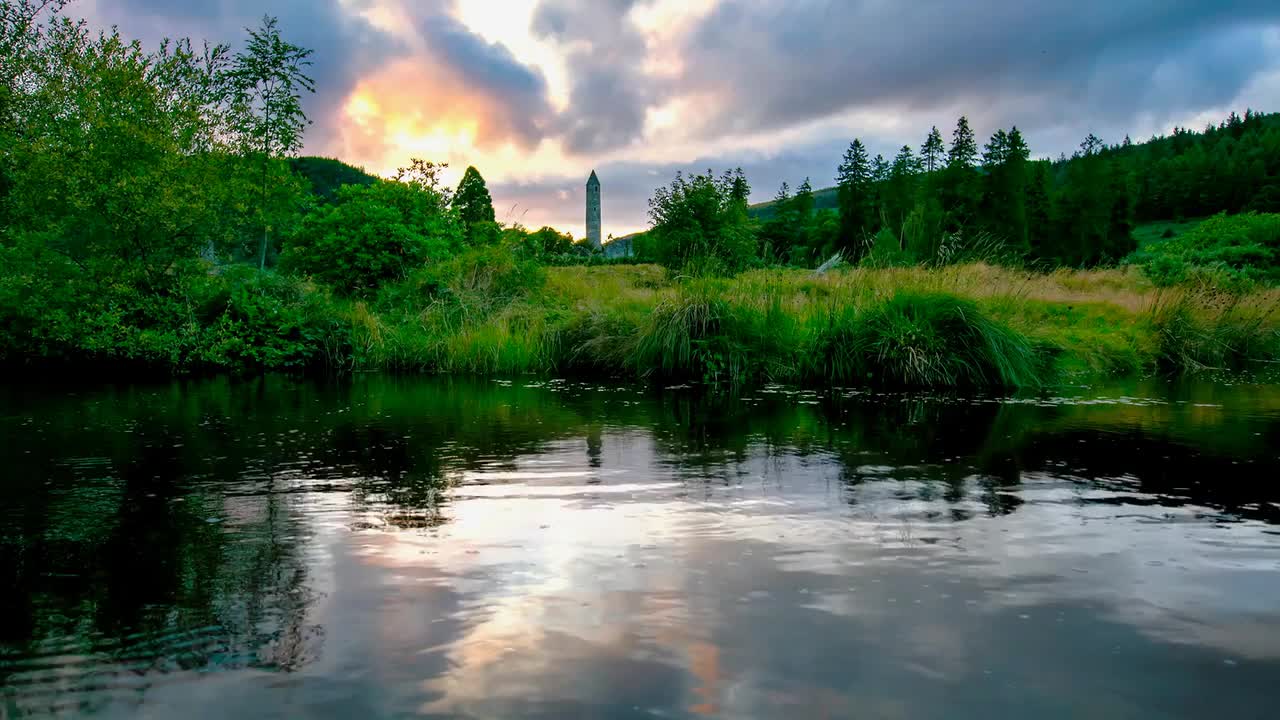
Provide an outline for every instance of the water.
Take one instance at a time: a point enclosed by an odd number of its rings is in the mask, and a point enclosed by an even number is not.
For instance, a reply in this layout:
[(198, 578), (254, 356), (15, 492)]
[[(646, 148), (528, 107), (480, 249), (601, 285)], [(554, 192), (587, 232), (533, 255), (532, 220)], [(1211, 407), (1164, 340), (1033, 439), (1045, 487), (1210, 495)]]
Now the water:
[(294, 718), (298, 717), (643, 718), (1273, 717), (1280, 685), (1280, 386), (1217, 384), (1080, 389), (1029, 399), (798, 392), (774, 387), (730, 399), (697, 392), (561, 382), (458, 382), (370, 377), (339, 385), (275, 378), (96, 387), (0, 387), (0, 488), (0, 717), (44, 716)]

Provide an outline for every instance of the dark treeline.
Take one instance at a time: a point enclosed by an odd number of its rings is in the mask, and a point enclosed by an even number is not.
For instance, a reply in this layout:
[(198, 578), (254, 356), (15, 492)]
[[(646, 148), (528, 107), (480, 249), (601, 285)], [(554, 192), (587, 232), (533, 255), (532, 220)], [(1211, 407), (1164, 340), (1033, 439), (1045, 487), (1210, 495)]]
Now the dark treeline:
[(960, 118), (948, 144), (935, 126), (918, 149), (903, 145), (891, 159), (871, 155), (860, 139), (852, 142), (839, 165), (835, 187), (814, 191), (808, 178), (794, 191), (785, 182), (773, 202), (751, 210), (760, 221), (760, 252), (768, 259), (807, 265), (839, 251), (853, 261), (869, 255), (880, 261), (931, 262), (961, 248), (1049, 265), (1079, 266), (1118, 261), (1134, 249), (1133, 224), (1249, 211), (1280, 212), (1280, 116), (1247, 111), (1197, 132), (1182, 128), (1137, 144), (1128, 139), (1110, 146), (1091, 133), (1071, 157), (1035, 161), (1022, 133), (1015, 127), (996, 131), (980, 148), (966, 118)]

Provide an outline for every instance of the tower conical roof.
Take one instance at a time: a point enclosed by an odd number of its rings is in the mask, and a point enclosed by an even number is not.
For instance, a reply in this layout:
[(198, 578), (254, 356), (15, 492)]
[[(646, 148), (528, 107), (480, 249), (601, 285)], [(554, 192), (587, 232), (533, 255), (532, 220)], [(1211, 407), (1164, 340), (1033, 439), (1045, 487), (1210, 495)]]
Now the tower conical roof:
[(595, 185), (599, 186), (600, 182), (594, 170), (593, 169), (587, 181), (587, 185)]

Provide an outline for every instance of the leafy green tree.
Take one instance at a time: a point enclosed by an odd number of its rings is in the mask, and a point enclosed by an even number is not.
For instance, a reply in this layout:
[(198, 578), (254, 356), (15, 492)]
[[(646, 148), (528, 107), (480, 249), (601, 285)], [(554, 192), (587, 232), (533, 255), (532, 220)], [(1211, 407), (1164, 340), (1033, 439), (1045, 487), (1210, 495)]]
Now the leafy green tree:
[(469, 166), (464, 173), (452, 201), (454, 208), (467, 231), (468, 241), (474, 244), (482, 244), (493, 240), (492, 228), (495, 221), (495, 214), (491, 197), (483, 178), (474, 166)]
[(1127, 179), (1122, 170), (1113, 163), (1100, 139), (1091, 134), (1081, 143), (1080, 149), (1066, 166), (1063, 180), (1054, 204), (1056, 240), (1051, 252), (1052, 259), (1061, 264), (1079, 266), (1116, 261), (1133, 249), (1130, 222), (1131, 205)]
[(1028, 172), (1025, 190), (1025, 203), (1028, 234), (1028, 250), (1032, 258), (1043, 260), (1054, 256), (1049, 248), (1053, 240), (1054, 230), (1051, 223), (1052, 211), (1049, 195), (1049, 177), (1050, 165), (1048, 161), (1028, 162)]
[(802, 183), (798, 188), (792, 202), (792, 206), (802, 224), (807, 223), (813, 214), (815, 206), (815, 200), (809, 176)]
[(398, 279), (423, 264), (447, 259), (462, 247), (463, 230), (454, 213), (448, 211), (445, 194), (438, 186), (438, 166), (416, 161), (416, 167), (401, 172), (396, 180), (389, 180), (366, 186), (348, 185), (339, 189), (334, 203), (320, 208), (306, 217), (301, 226), (288, 240), (282, 258), (282, 268), (315, 278), (347, 294), (368, 295), (385, 282)]
[(259, 268), (265, 268), (272, 227), (281, 198), (272, 196), (270, 172), (273, 158), (292, 156), (302, 147), (304, 130), (310, 123), (302, 107), (302, 93), (312, 93), (315, 89), (314, 81), (306, 73), (313, 51), (286, 42), (281, 36), (276, 18), (265, 15), (258, 29), (247, 29), (249, 40), (244, 51), (236, 54), (231, 64), (230, 76), (233, 90), (232, 112), (244, 152), (258, 154), (261, 169), (259, 217), (262, 229), (259, 260)]
[(874, 189), (872, 182), (872, 167), (865, 147), (859, 139), (855, 139), (848, 148), (838, 169), (837, 182), (837, 195), (840, 229), (837, 249), (845, 253), (851, 262), (860, 258), (865, 247), (865, 238), (874, 225), (873, 216)]
[(698, 273), (714, 273), (741, 269), (754, 260), (756, 233), (754, 224), (748, 215), (745, 196), (750, 194), (742, 171), (727, 172), (717, 178), (709, 169), (705, 174), (685, 175), (680, 172), (669, 186), (657, 188), (649, 201), (650, 230), (648, 234), (658, 260), (669, 268)]
[(744, 172), (740, 166), (731, 171), (726, 171), (722, 179), (728, 182), (730, 200), (732, 203), (744, 206), (748, 204), (751, 189)]
[(527, 245), (536, 257), (550, 257), (574, 253), (575, 245), (572, 235), (565, 233), (561, 233), (553, 228), (545, 226), (527, 235)]

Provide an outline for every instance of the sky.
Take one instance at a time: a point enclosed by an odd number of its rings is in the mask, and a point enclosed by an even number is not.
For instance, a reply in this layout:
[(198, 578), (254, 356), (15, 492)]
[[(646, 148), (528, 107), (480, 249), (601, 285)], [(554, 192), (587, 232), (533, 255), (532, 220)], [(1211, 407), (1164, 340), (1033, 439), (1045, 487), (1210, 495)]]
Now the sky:
[(935, 124), (947, 139), (959, 115), (966, 115), (982, 140), (1000, 127), (1019, 126), (1037, 157), (1070, 153), (1089, 132), (1112, 143), (1217, 121), (1233, 110), (1280, 111), (1280, 2), (1271, 0), (380, 0), (79, 0), (68, 11), (151, 44), (170, 36), (239, 44), (264, 13), (277, 16), (285, 39), (313, 50), (317, 94), (307, 97), (306, 153), (335, 157), (386, 176), (416, 157), (449, 164), (449, 180), (474, 164), (489, 183), (499, 221), (584, 234), (584, 182), (593, 168), (602, 180), (604, 232), (618, 237), (647, 227), (647, 198), (677, 172), (744, 167), (753, 186), (753, 202), (771, 198), (785, 179), (794, 187), (808, 176), (815, 188), (831, 186), (841, 154), (855, 136), (889, 158), (905, 143), (917, 148)]

